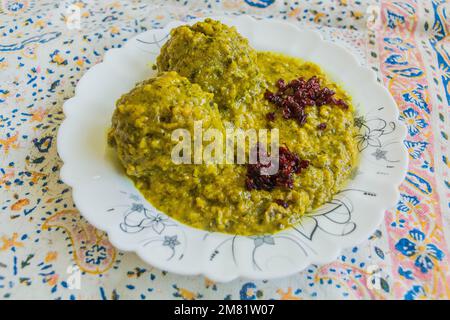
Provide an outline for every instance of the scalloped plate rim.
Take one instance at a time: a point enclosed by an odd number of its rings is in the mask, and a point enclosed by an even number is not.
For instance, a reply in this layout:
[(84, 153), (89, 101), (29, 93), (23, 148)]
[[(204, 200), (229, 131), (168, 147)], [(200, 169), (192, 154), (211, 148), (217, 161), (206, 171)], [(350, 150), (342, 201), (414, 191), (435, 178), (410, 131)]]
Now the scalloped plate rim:
[[(113, 56), (118, 54), (128, 46), (132, 45), (133, 41), (143, 34), (139, 34), (129, 40), (123, 48), (117, 48), (109, 50), (106, 54), (103, 61), (89, 69), (80, 80), (75, 91), (75, 95), (64, 103), (63, 110), (66, 117), (58, 131), (57, 136), (57, 148), (61, 158), (64, 163), (61, 169), (61, 179), (73, 188), (73, 196), (74, 202), (79, 208), (80, 213), (95, 227), (108, 233), (111, 243), (118, 248), (127, 248), (127, 251), (133, 251), (146, 262), (159, 268), (182, 275), (203, 275), (220, 282), (230, 281), (239, 277), (258, 280), (259, 279), (264, 279), (284, 277), (294, 274), (303, 270), (305, 266), (278, 274), (273, 274), (257, 273), (249, 274), (249, 270), (243, 271), (238, 269), (230, 276), (225, 277), (210, 270), (199, 267), (197, 271), (184, 273), (180, 268), (167, 267), (163, 262), (157, 260), (149, 261), (145, 256), (144, 252), (145, 248), (135, 243), (126, 246), (120, 243), (115, 237), (111, 226), (105, 223), (99, 223), (87, 213), (89, 210), (83, 208), (85, 204), (79, 197), (77, 190), (76, 179), (72, 179), (74, 174), (67, 171), (70, 160), (66, 156), (64, 151), (65, 147), (63, 144), (64, 138), (64, 130), (65, 126), (70, 125), (69, 121), (71, 104), (75, 104), (79, 100), (80, 88), (86, 80), (88, 75), (94, 74), (100, 65), (106, 64), (111, 60)], [(252, 23), (256, 23), (261, 20), (267, 23), (280, 24), (288, 26), (298, 31), (314, 34), (320, 42), (325, 42), (330, 45), (338, 47), (347, 55), (351, 57), (352, 62), (358, 69), (370, 74), (371, 80), (371, 85), (375, 85), (382, 89), (387, 97), (388, 96), (394, 106), (397, 104), (386, 88), (376, 81), (376, 75), (372, 70), (360, 65), (355, 56), (348, 51), (344, 46), (323, 40), (321, 35), (317, 30), (302, 29), (288, 22), (280, 20), (262, 19), (257, 19), (244, 15), (240, 16), (223, 16), (211, 17), (218, 20), (227, 19), (246, 19)], [(384, 211), (391, 207), (384, 207), (379, 209), (377, 215), (377, 223), (372, 225), (368, 234), (352, 240), (352, 245), (347, 245), (346, 247), (359, 244), (365, 240), (378, 226), (382, 221), (384, 217)], [(400, 181), (395, 181), (392, 185), (396, 190), (395, 198), (398, 200), (399, 196), (398, 188), (406, 174), (408, 159), (406, 150), (402, 143), (402, 152), (406, 159), (404, 165), (397, 170), (402, 172)], [(202, 20), (206, 17), (203, 17), (186, 22), (178, 21), (171, 21), (164, 28), (149, 30), (143, 33), (144, 34), (149, 34), (156, 31), (167, 30), (180, 23), (187, 23), (191, 24), (197, 21)], [(392, 110), (395, 116), (397, 126), (400, 131), (399, 138), (402, 142), (406, 136), (406, 127), (398, 121), (399, 111), (397, 107)], [(344, 248), (337, 244), (335, 252), (324, 259), (326, 261), (331, 261), (335, 260)], [(317, 261), (312, 257), (307, 261), (306, 266)]]

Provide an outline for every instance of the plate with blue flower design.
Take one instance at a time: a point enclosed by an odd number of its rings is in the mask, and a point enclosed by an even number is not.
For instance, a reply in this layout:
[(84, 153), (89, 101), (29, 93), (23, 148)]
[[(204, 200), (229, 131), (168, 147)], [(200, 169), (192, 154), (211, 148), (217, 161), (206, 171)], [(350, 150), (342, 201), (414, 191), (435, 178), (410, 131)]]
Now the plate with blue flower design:
[(155, 60), (171, 29), (186, 23), (176, 20), (162, 29), (149, 30), (129, 40), (125, 47), (108, 51), (103, 62), (90, 69), (79, 82), (74, 96), (64, 104), (65, 119), (58, 132), (58, 152), (64, 163), (61, 172), (61, 179), (72, 187), (74, 201), (83, 216), (94, 226), (107, 232), (111, 242), (119, 249), (136, 252), (143, 260), (156, 267), (175, 273), (187, 275), (203, 275), (213, 280), (223, 282), (237, 278), (266, 279), (288, 276), (302, 270), (311, 263), (322, 264), (330, 262), (337, 258), (342, 249), (359, 244), (370, 236), (383, 219), (385, 210), (395, 205), (399, 196), (398, 187), (406, 173), (408, 157), (403, 142), (407, 130), (398, 120), (399, 115), (395, 102), (389, 93), (377, 80), (374, 72), (361, 66), (352, 54), (339, 45), (323, 40), (317, 32), (298, 28), (286, 22), (271, 20), (257, 20), (248, 16), (214, 17), (237, 28), (257, 50), (276, 51), (317, 63), (337, 82), (345, 84), (344, 88), (352, 97), (357, 110), (355, 122), (359, 129), (358, 144), (360, 159), (357, 172), (348, 183), (331, 201), (303, 217), (298, 224), (273, 235), (241, 236), (203, 231), (186, 226), (154, 208), (138, 191), (112, 158), (105, 137), (117, 99), (137, 83), (154, 75), (151, 65)]

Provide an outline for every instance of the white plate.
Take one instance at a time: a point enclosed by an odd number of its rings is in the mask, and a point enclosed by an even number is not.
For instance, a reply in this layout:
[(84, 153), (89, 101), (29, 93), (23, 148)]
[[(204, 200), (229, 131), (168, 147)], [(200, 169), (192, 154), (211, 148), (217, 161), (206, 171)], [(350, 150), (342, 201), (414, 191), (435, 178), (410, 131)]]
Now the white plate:
[(398, 186), (405, 176), (408, 158), (403, 142), (407, 129), (398, 122), (398, 111), (395, 102), (386, 89), (377, 82), (374, 72), (360, 66), (355, 58), (342, 47), (324, 40), (314, 31), (300, 29), (288, 23), (274, 20), (256, 20), (247, 16), (215, 18), (229, 25), (234, 25), (242, 35), (248, 38), (252, 46), (258, 50), (277, 51), (317, 63), (352, 95), (358, 114), (357, 120), (361, 128), (361, 134), (358, 138), (361, 157), (357, 174), (344, 190), (335, 196), (332, 201), (306, 216), (298, 226), (273, 235), (249, 237), (212, 233), (188, 227), (159, 212), (148, 203), (123, 173), (107, 146), (106, 133), (117, 98), (134, 87), (135, 83), (154, 75), (151, 66), (171, 29), (184, 23), (178, 21), (170, 23), (165, 29), (151, 30), (132, 38), (123, 48), (108, 51), (103, 62), (90, 69), (79, 82), (75, 96), (64, 104), (65, 119), (58, 132), (58, 152), (64, 162), (61, 172), (61, 179), (73, 188), (74, 202), (84, 217), (96, 227), (107, 232), (113, 245), (122, 250), (135, 251), (144, 260), (155, 267), (175, 273), (189, 275), (202, 274), (215, 281), (229, 281), (239, 277), (255, 279), (266, 279), (286, 276), (300, 271), (312, 263), (322, 264), (335, 260), (343, 248), (356, 245), (371, 235), (382, 220), (385, 210), (395, 205), (398, 197)]

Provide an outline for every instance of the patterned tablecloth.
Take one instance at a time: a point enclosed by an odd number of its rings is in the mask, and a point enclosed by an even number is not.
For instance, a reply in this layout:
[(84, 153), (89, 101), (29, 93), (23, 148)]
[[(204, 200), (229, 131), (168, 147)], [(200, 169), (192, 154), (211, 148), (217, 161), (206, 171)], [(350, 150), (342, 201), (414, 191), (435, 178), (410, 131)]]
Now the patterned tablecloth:
[[(165, 298), (188, 299), (307, 299), (313, 298), (376, 299), (450, 299), (450, 216), (449, 203), (450, 195), (448, 149), (450, 86), (450, 3), (440, 0), (357, 1), (353, 0), (316, 1), (246, 0), (149, 1), (141, 0), (96, 1), (1, 0), (0, 15), (0, 299), (37, 298), (90, 299), (158, 299)], [(401, 116), (409, 131), (405, 144), (409, 151), (410, 163), (406, 178), (400, 187), (401, 197), (396, 207), (388, 211), (383, 224), (364, 244), (344, 251), (337, 261), (323, 266), (311, 265), (303, 272), (281, 280), (261, 281), (238, 280), (225, 284), (215, 283), (199, 276), (188, 277), (172, 274), (148, 266), (134, 254), (117, 251), (108, 241), (106, 235), (88, 224), (80, 215), (73, 203), (70, 188), (59, 180), (60, 160), (57, 155), (55, 136), (63, 117), (61, 105), (72, 96), (77, 82), (87, 69), (101, 61), (106, 50), (119, 47), (131, 37), (148, 29), (161, 27), (173, 19), (189, 19), (209, 15), (242, 13), (289, 21), (302, 27), (318, 29), (326, 39), (341, 43), (354, 53), (362, 63), (372, 68), (397, 101)]]

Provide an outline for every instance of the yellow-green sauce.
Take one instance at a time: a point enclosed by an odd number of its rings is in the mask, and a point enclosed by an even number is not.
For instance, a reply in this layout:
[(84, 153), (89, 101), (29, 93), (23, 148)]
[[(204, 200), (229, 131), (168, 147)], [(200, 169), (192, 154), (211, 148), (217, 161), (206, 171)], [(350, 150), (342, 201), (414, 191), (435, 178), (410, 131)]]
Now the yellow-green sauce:
[[(158, 209), (181, 222), (204, 230), (246, 235), (273, 233), (288, 227), (302, 216), (330, 200), (335, 193), (342, 189), (356, 165), (358, 155), (355, 138), (354, 109), (350, 98), (341, 87), (331, 82), (322, 70), (315, 64), (272, 52), (257, 52), (250, 47), (247, 40), (238, 34), (236, 30), (215, 21), (208, 19), (193, 26), (184, 26), (174, 29), (169, 40), (163, 47), (157, 60), (158, 76), (142, 83), (118, 100), (108, 137), (128, 175), (149, 202)], [(177, 142), (171, 140), (171, 132), (178, 128), (188, 129), (192, 135), (194, 121), (203, 120), (203, 129), (214, 128), (223, 131), (226, 126), (247, 129), (279, 129), (280, 145), (285, 145), (302, 159), (310, 160), (310, 166), (295, 177), (293, 189), (278, 187), (271, 191), (249, 190), (245, 186), (246, 166), (235, 164), (174, 164), (171, 158), (171, 151)], [(283, 119), (276, 107), (264, 98), (264, 93), (267, 88), (276, 92), (275, 83), (280, 77), (288, 81), (301, 77), (307, 78), (317, 76), (323, 85), (335, 90), (337, 98), (343, 99), (349, 106), (348, 110), (328, 105), (305, 108), (308, 115), (305, 125), (300, 125), (294, 120)], [(276, 116), (274, 121), (268, 121), (266, 114), (273, 111)], [(274, 201), (281, 200), (288, 204), (287, 209)], [(317, 125), (327, 123), (325, 130), (318, 130)]]

